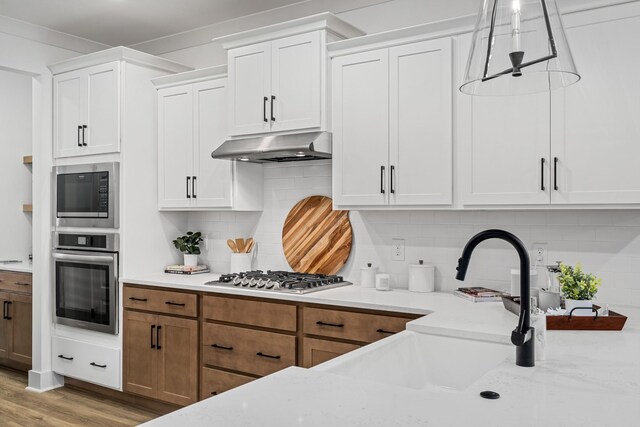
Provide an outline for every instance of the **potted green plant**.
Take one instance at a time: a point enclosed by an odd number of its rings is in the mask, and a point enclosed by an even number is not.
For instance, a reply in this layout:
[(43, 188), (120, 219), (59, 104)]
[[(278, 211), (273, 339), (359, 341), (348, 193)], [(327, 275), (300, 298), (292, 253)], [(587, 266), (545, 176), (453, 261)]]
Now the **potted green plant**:
[(201, 232), (193, 232), (189, 231), (183, 236), (176, 238), (173, 242), (174, 246), (182, 253), (184, 254), (184, 265), (191, 267), (198, 265), (198, 255), (201, 253), (199, 245), (203, 240), (201, 237)]
[[(601, 279), (592, 274), (588, 274), (583, 271), (580, 263), (577, 263), (575, 268), (564, 264), (560, 264), (560, 272), (558, 278), (562, 292), (565, 298), (565, 307), (568, 315), (574, 308), (592, 308), (593, 304), (593, 300), (601, 284)], [(592, 310), (579, 309), (573, 312), (573, 315), (580, 316), (593, 316)]]

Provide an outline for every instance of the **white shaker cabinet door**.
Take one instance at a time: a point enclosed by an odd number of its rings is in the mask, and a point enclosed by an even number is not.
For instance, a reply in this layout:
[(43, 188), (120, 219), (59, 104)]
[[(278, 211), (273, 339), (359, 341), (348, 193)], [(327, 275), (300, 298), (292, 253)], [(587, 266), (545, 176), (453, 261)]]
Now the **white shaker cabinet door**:
[(159, 128), (158, 137), (159, 171), (159, 208), (178, 208), (191, 206), (193, 186), (192, 180), (193, 144), (193, 98), (191, 85), (172, 88), (160, 89), (158, 99), (158, 120)]
[(598, 23), (583, 22), (589, 14), (577, 15), (567, 22), (567, 35), (581, 79), (577, 84), (552, 93), (553, 105), (552, 160), (557, 159), (557, 190), (552, 191), (552, 203), (557, 204), (640, 204), (640, 81), (637, 70), (640, 64), (637, 42), (640, 37), (640, 8), (636, 7), (637, 13)]
[(320, 32), (313, 32), (275, 40), (271, 42), (271, 84), (272, 92), (269, 103), (271, 131), (284, 131), (288, 130), (320, 127), (321, 113), (321, 72), (322, 68), (321, 59)]
[(226, 130), (227, 120), (226, 114), (227, 98), (227, 79), (219, 79), (195, 84), (193, 86), (194, 136), (193, 134), (194, 160), (193, 180), (195, 180), (193, 197), (196, 207), (232, 207), (232, 170), (233, 162), (228, 160), (212, 159), (210, 154), (225, 141), (227, 134)]
[(460, 179), (461, 201), (464, 206), (483, 205), (548, 205), (550, 201), (550, 158), (550, 94), (544, 93), (522, 96), (472, 96), (460, 93), (457, 89), (462, 81), (469, 48), (470, 34), (457, 38), (457, 83), (455, 87), (458, 103), (458, 116), (457, 135), (459, 155), (458, 172)]
[(389, 151), (389, 175), (390, 203), (398, 205), (450, 205), (452, 201), (452, 152), (453, 148), (452, 131), (452, 40), (447, 38), (394, 47), (389, 50), (390, 77), (389, 100)]
[(246, 135), (270, 131), (271, 77), (271, 42), (265, 42), (232, 49), (228, 53), (228, 71), (229, 77), (228, 84), (229, 96), (228, 131), (229, 135)]
[(334, 203), (339, 206), (386, 205), (388, 201), (389, 182), (388, 159), (388, 80), (388, 50), (384, 49), (333, 58), (332, 63), (333, 180), (333, 193)]
[(85, 77), (83, 70), (70, 72), (54, 76), (53, 80), (54, 100), (54, 157), (58, 158), (79, 155), (83, 149), (82, 135), (84, 119)]
[(110, 63), (85, 68), (87, 89), (86, 116), (84, 133), (86, 145), (83, 154), (96, 154), (120, 152), (120, 83), (120, 66), (118, 60)]

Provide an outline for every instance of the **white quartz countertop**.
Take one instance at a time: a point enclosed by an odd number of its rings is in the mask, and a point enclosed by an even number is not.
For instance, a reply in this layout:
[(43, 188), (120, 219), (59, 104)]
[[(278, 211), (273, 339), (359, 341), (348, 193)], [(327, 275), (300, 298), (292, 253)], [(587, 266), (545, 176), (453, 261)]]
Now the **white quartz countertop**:
[(33, 273), (33, 264), (27, 261), (22, 261), (18, 263), (0, 263), (0, 271), (8, 271), (26, 273)]

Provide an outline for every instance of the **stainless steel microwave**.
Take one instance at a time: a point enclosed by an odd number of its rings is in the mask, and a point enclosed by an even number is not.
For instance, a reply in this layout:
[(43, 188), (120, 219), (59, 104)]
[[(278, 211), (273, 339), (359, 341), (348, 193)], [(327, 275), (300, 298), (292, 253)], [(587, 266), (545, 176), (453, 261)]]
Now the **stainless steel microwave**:
[(119, 162), (78, 165), (60, 166), (55, 168), (54, 189), (54, 209), (56, 226), (77, 227), (119, 228)]

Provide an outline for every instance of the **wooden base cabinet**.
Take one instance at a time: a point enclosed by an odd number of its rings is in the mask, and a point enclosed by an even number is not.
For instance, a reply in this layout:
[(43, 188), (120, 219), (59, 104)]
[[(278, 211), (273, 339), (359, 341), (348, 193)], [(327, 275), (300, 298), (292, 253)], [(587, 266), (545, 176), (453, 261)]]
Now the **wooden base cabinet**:
[[(0, 363), (4, 360), (17, 362), (23, 365), (31, 366), (32, 360), (32, 298), (30, 294), (31, 288), (31, 275), (5, 272), (0, 272), (0, 300), (3, 310), (0, 320)], [(17, 289), (30, 292), (28, 293), (12, 292)]]
[(201, 394), (201, 399), (206, 399), (207, 397), (214, 396), (254, 380), (255, 378), (249, 376), (227, 372), (221, 370), (204, 367), (202, 369)]
[(360, 345), (305, 337), (303, 341), (303, 361), (302, 366), (306, 368), (310, 368), (357, 349), (361, 347)]
[(197, 401), (198, 379), (198, 320), (178, 317), (126, 310), (124, 314), (124, 390), (133, 393), (180, 405), (188, 405)]

